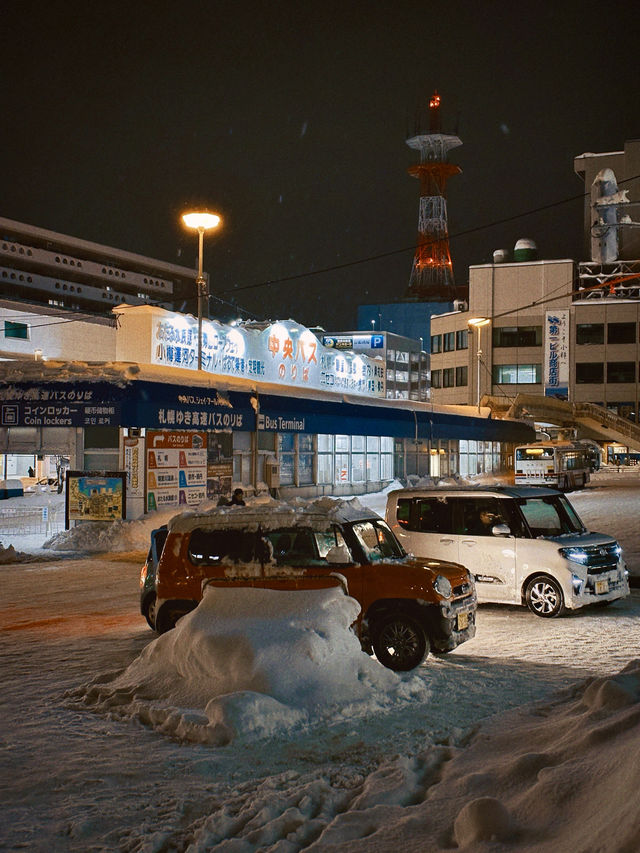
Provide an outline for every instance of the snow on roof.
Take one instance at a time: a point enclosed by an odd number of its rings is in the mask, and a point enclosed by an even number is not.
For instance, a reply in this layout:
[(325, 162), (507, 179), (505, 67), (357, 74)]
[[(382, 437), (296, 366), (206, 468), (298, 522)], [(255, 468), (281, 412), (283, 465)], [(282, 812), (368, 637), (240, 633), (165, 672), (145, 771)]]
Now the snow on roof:
[(187, 511), (173, 517), (169, 522), (169, 531), (185, 534), (197, 528), (211, 530), (232, 528), (251, 531), (298, 527), (309, 527), (315, 530), (326, 530), (334, 523), (345, 523), (379, 517), (371, 510), (361, 504), (357, 498), (347, 500), (324, 497), (310, 501), (295, 498), (292, 502), (279, 501), (269, 497), (260, 497), (253, 499), (249, 499), (246, 506), (235, 506), (215, 507), (205, 512)]

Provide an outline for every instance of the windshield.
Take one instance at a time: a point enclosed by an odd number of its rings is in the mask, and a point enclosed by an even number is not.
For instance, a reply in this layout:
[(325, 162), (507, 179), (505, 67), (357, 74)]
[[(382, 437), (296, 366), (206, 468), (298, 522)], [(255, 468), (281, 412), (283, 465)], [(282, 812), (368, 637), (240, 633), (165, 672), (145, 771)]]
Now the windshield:
[(567, 499), (561, 495), (552, 495), (521, 499), (518, 502), (533, 537), (550, 537), (573, 533), (581, 533), (585, 529), (577, 514)]
[(354, 523), (352, 529), (368, 561), (373, 562), (391, 558), (400, 558), (405, 556), (404, 550), (391, 531), (383, 521), (372, 520)]

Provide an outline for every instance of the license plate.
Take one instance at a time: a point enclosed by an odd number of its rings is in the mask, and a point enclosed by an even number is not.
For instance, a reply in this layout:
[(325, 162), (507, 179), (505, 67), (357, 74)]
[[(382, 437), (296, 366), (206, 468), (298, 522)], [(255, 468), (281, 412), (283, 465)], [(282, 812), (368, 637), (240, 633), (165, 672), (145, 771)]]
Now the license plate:
[(467, 613), (460, 613), (457, 617), (457, 627), (459, 631), (467, 628), (469, 623), (469, 617)]
[(609, 584), (608, 580), (599, 580), (601, 581), (596, 581), (595, 586), (595, 590), (596, 594), (606, 594), (609, 590)]

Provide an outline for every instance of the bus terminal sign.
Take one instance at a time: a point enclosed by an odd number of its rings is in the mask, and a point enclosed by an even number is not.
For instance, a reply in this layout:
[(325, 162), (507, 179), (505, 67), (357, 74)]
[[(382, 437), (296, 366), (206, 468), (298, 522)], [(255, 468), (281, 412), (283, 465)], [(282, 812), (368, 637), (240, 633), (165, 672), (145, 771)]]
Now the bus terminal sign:
[[(306, 388), (373, 397), (384, 397), (384, 363), (381, 359), (324, 345), (310, 330), (292, 321), (278, 321), (264, 328), (226, 325), (214, 320), (203, 322), (202, 351), (203, 370), (218, 376), (250, 379), (290, 387)], [(151, 361), (155, 364), (195, 369), (197, 362), (198, 337), (196, 320), (190, 316), (159, 310), (153, 315)]]

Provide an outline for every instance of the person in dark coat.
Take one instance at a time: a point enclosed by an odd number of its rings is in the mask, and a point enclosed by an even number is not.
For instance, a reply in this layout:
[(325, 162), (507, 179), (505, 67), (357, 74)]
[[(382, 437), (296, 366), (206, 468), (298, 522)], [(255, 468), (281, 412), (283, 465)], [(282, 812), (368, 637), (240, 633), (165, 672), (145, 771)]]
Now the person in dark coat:
[(240, 488), (236, 488), (233, 493), (230, 503), (231, 506), (237, 505), (240, 506), (246, 506), (243, 497), (243, 490)]

